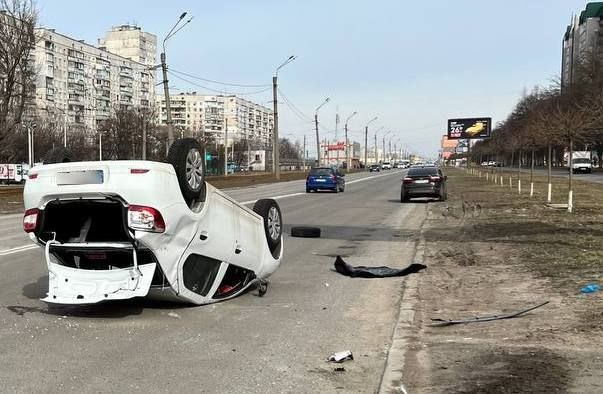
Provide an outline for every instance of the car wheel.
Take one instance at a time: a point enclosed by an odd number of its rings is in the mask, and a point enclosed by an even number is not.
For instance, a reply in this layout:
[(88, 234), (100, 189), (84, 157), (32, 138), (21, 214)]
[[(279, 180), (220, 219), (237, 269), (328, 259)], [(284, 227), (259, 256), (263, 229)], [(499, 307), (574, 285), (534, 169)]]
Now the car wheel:
[(262, 216), (264, 225), (265, 234), (270, 251), (273, 252), (277, 248), (281, 241), (283, 223), (280, 208), (276, 201), (272, 199), (260, 199), (254, 204), (253, 211)]
[(306, 193), (310, 193), (311, 191), (311, 189), (307, 188), (306, 189)]
[(401, 202), (401, 203), (405, 203), (408, 202), (408, 198), (406, 194), (402, 193), (400, 198)]
[(319, 238), (321, 235), (321, 229), (317, 227), (308, 227), (300, 226), (298, 227), (292, 227), (291, 230), (291, 235), (292, 237), (315, 238)]
[(186, 202), (190, 205), (192, 202), (200, 200), (205, 188), (205, 165), (201, 147), (198, 141), (192, 138), (177, 139), (170, 147), (168, 154), (167, 161), (174, 167), (182, 194)]
[(64, 163), (77, 161), (72, 151), (64, 147), (58, 147), (52, 149), (48, 151), (43, 160), (44, 164)]

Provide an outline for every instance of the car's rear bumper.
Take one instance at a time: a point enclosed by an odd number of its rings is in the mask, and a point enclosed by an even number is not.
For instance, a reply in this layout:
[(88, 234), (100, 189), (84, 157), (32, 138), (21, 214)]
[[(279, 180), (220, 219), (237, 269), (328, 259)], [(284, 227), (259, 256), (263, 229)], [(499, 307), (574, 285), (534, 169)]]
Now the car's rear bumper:
[(306, 183), (306, 188), (309, 189), (333, 189), (337, 188), (337, 183), (329, 182), (310, 182)]
[(421, 197), (438, 196), (440, 193), (440, 187), (435, 185), (420, 185), (422, 186), (403, 187), (401, 190), (402, 194), (405, 194), (409, 196), (417, 197)]

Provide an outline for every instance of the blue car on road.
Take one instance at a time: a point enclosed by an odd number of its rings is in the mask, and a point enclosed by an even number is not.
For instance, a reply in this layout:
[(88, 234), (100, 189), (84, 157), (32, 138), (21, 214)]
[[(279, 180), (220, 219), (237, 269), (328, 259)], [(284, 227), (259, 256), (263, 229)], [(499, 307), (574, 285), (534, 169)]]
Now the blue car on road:
[(328, 167), (317, 167), (311, 169), (306, 179), (306, 192), (308, 193), (312, 191), (325, 190), (331, 190), (335, 192), (344, 192), (345, 188), (345, 184), (344, 175), (342, 174), (336, 169)]

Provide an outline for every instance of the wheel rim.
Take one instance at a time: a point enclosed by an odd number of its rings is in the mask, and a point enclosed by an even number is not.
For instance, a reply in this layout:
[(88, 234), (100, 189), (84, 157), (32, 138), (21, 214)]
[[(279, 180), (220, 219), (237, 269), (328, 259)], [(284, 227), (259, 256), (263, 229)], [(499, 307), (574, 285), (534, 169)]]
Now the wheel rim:
[(197, 190), (201, 185), (203, 177), (203, 164), (201, 155), (198, 149), (191, 149), (188, 153), (186, 159), (186, 180), (192, 190)]
[(276, 207), (270, 207), (268, 214), (268, 218), (267, 222), (269, 234), (272, 240), (276, 240), (280, 237), (281, 231), (281, 222), (280, 215)]

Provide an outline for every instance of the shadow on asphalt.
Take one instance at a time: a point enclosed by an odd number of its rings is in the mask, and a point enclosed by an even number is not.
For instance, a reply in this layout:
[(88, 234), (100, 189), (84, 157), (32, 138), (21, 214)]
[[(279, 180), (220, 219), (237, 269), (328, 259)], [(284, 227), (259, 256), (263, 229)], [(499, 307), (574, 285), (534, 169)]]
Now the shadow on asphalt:
[[(412, 199), (405, 202), (404, 204), (425, 204), (439, 202), (439, 200), (437, 199), (426, 198), (422, 198), (420, 199)], [(386, 202), (401, 204), (401, 203), (400, 199), (390, 199)]]
[(303, 224), (289, 224), (284, 226), (284, 232), (290, 235), (291, 227), (300, 226), (311, 226), (321, 228), (321, 238), (308, 238), (313, 240), (326, 239), (332, 239), (356, 242), (365, 241), (386, 241), (390, 242), (411, 241), (418, 239), (419, 232), (415, 229), (397, 229), (389, 227), (351, 226), (321, 225)]

